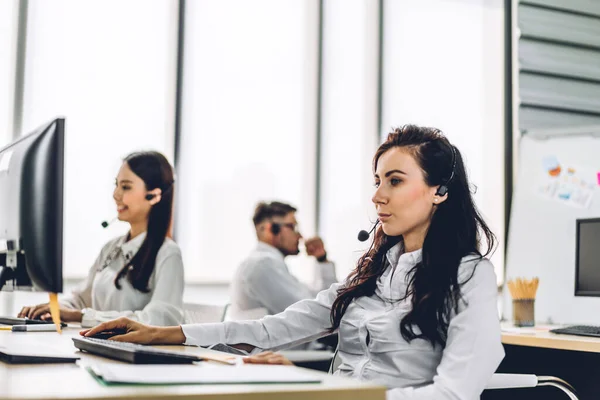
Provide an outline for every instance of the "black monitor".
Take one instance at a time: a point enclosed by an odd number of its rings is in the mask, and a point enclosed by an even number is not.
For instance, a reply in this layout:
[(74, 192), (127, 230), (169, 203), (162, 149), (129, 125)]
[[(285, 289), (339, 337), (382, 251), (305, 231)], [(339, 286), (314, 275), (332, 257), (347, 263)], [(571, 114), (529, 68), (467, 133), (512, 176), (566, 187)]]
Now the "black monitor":
[(57, 118), (0, 150), (0, 290), (28, 290), (35, 289), (50, 292), (60, 293), (63, 289), (62, 266), (63, 232), (63, 180), (64, 158), (64, 133), (65, 119)]
[(576, 224), (576, 269), (575, 296), (600, 296), (600, 218), (592, 219), (577, 219)]

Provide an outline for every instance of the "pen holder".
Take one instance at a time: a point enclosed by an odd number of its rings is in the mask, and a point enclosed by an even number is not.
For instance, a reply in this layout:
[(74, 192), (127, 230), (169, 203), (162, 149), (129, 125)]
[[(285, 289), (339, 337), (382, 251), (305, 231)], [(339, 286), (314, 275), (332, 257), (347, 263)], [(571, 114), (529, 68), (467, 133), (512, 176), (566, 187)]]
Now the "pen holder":
[(534, 311), (535, 299), (513, 299), (513, 313), (514, 325), (518, 327), (533, 327), (535, 324), (535, 315)]

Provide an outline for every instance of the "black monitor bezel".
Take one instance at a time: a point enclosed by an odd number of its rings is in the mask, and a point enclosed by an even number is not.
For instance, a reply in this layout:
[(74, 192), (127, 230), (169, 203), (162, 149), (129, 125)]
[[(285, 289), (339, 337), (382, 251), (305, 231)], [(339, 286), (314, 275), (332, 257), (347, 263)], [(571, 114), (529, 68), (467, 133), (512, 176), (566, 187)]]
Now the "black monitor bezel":
[(576, 219), (576, 234), (575, 257), (575, 296), (584, 297), (600, 297), (600, 290), (595, 291), (591, 290), (583, 290), (579, 289), (579, 261), (580, 233), (580, 228), (582, 224), (587, 223), (600, 223), (600, 218), (585, 218), (583, 219)]

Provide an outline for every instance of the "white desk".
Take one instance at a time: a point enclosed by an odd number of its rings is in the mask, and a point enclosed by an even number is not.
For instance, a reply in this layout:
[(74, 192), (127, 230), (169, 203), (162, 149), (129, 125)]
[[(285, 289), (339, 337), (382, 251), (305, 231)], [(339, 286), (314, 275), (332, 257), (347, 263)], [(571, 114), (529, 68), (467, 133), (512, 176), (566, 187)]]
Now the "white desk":
[[(552, 326), (543, 329), (529, 328), (524, 328), (522, 333), (517, 330), (508, 332), (503, 330), (502, 335), (502, 343), (508, 345), (512, 345), (533, 347), (560, 350), (578, 351), (585, 352), (600, 353), (600, 338), (571, 335), (555, 334), (548, 331), (548, 329), (560, 327), (558, 326)], [(503, 324), (503, 327), (512, 328), (510, 324)]]
[[(385, 388), (371, 384), (346, 378), (333, 376), (317, 371), (309, 371), (323, 379), (321, 384), (198, 385), (164, 386), (102, 386), (86, 371), (76, 364), (11, 365), (0, 362), (0, 400), (65, 399), (73, 400), (122, 399), (154, 399), (165, 398), (188, 399), (211, 399), (226, 400), (230, 399), (273, 400), (327, 399), (357, 400), (366, 399), (381, 400), (385, 399)], [(71, 337), (78, 334), (79, 328), (66, 328), (62, 335), (52, 332), (13, 333), (9, 331), (0, 331), (0, 346), (15, 348), (23, 346), (44, 344), (59, 349), (68, 349), (81, 357), (80, 364), (103, 363), (116, 363), (116, 361), (80, 352), (73, 346)], [(156, 346), (197, 354), (212, 352), (203, 348), (187, 346)]]

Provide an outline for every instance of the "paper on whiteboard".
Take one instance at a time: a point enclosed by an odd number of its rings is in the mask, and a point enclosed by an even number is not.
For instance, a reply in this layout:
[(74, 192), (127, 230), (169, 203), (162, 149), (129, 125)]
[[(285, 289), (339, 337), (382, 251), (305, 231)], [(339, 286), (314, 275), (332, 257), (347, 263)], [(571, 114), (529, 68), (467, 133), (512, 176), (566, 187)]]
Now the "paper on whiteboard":
[(542, 176), (540, 179), (540, 183), (536, 189), (538, 194), (547, 199), (569, 206), (579, 208), (589, 208), (593, 199), (596, 186), (595, 182), (593, 170), (571, 166), (562, 166), (554, 156), (547, 156), (542, 161), (543, 167)]

